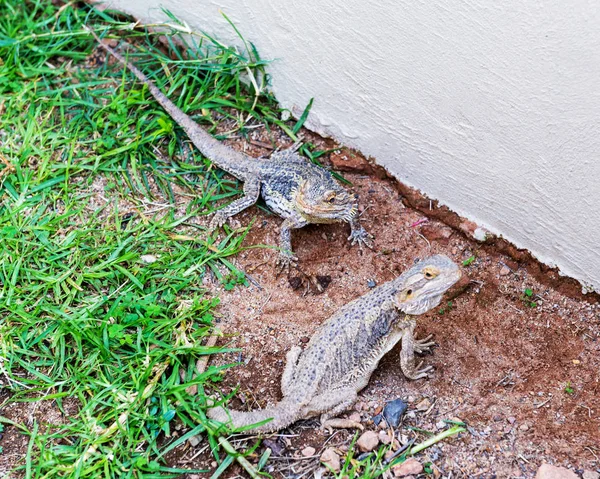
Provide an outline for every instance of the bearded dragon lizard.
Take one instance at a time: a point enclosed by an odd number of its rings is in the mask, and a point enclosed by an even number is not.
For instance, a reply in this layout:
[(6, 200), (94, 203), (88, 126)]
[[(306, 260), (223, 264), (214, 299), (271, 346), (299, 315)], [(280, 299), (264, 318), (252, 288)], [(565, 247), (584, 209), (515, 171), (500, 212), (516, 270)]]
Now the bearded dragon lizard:
[(280, 232), (280, 256), (278, 262), (287, 267), (298, 260), (292, 252), (291, 230), (303, 227), (309, 224), (347, 222), (351, 228), (349, 239), (352, 245), (357, 244), (370, 246), (371, 235), (358, 224), (358, 196), (347, 191), (337, 182), (329, 171), (305, 160), (297, 154), (297, 147), (275, 152), (267, 159), (257, 159), (228, 147), (214, 138), (163, 94), (147, 76), (102, 41), (93, 31), (89, 29), (101, 47), (113, 56), (147, 86), (151, 94), (170, 116), (186, 133), (192, 142), (202, 154), (220, 168), (243, 181), (243, 196), (217, 212), (211, 220), (209, 227), (213, 229), (221, 226), (232, 216), (254, 204), (261, 194), (270, 209), (284, 219)]
[(248, 412), (235, 411), (217, 407), (208, 409), (207, 416), (222, 423), (230, 423), (233, 428), (241, 428), (271, 419), (268, 423), (245, 432), (272, 432), (286, 427), (298, 420), (320, 415), (321, 427), (358, 427), (354, 422), (334, 418), (357, 400), (357, 393), (367, 385), (370, 377), (382, 357), (401, 341), (400, 364), (402, 372), (407, 378), (415, 380), (427, 377), (432, 366), (421, 368), (422, 363), (415, 365), (414, 354), (426, 351), (434, 344), (429, 337), (417, 341), (414, 335), (415, 315), (423, 314), (439, 304), (443, 295), (462, 276), (458, 266), (445, 256), (436, 254), (421, 261), (397, 278), (382, 285), (346, 305), (319, 327), (303, 352), (297, 345), (286, 354), (286, 364), (281, 381), (282, 400), (272, 407)]

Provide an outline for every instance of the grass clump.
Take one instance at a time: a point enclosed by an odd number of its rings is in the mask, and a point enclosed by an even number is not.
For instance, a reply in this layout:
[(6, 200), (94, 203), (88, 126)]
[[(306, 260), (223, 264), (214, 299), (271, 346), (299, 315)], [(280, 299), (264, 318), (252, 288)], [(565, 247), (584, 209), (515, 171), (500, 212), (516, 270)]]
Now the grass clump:
[[(136, 46), (129, 55), (183, 110), (212, 131), (221, 120), (230, 128), (222, 136), (243, 135), (261, 123), (269, 128), (283, 125), (295, 136), (294, 131), (279, 120), (281, 112), (263, 90), (264, 64), (252, 49), (242, 54), (203, 35), (180, 36), (188, 29), (172, 17), (160, 30), (166, 44), (119, 13), (97, 10), (91, 6), (55, 5), (45, 1), (5, 0), (0, 10), (0, 222), (0, 372), (2, 383), (0, 407), (17, 402), (38, 402), (63, 411), (64, 419), (52, 425), (35, 416), (31, 425), (0, 417), (5, 427), (15, 427), (30, 437), (25, 459), (17, 465), (27, 477), (174, 477), (186, 471), (169, 468), (164, 456), (193, 435), (204, 434), (219, 465), (235, 459), (205, 416), (208, 396), (221, 368), (212, 367), (197, 376), (196, 363), (201, 356), (226, 350), (202, 345), (213, 330), (214, 310), (219, 302), (201, 286), (203, 277), (212, 273), (229, 289), (246, 280), (229, 258), (241, 250), (246, 230), (226, 230), (225, 235), (209, 234), (192, 219), (212, 213), (218, 204), (240, 194), (239, 182), (230, 180), (186, 144), (186, 137), (143, 88), (123, 71), (106, 67), (105, 57), (95, 55), (96, 45), (85, 26), (105, 35), (108, 29)], [(190, 431), (176, 440), (173, 431), (175, 422)]]

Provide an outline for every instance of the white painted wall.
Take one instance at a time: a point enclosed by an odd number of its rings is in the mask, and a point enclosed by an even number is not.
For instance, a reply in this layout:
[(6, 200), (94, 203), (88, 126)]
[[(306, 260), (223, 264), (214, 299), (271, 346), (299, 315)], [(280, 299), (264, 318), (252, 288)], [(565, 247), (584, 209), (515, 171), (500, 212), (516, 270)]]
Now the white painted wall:
[(129, 12), (146, 22), (166, 19), (158, 6), (166, 7), (194, 28), (211, 33), (226, 44), (240, 43), (231, 28), (219, 14), (221, 8), (266, 59), (272, 59), (273, 89), (281, 104), (299, 114), (312, 96), (316, 97), (308, 125), (374, 157), (405, 183), (416, 187), (484, 227), (529, 250), (543, 262), (559, 266), (562, 272), (600, 290), (600, 2), (589, 0), (506, 1), (416, 0), (409, 1), (319, 0), (311, 1), (289, 0), (107, 0), (108, 4)]

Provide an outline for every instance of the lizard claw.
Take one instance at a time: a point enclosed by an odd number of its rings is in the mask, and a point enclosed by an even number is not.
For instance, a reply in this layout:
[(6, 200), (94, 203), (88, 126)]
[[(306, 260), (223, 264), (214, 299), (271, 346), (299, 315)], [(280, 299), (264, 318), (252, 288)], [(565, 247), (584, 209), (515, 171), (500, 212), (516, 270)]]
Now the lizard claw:
[(217, 211), (214, 215), (209, 224), (209, 228), (212, 230), (222, 227), (226, 222), (228, 218), (228, 217), (221, 212), (222, 211)]
[(283, 251), (280, 253), (276, 263), (279, 268), (279, 274), (284, 272), (289, 273), (290, 269), (297, 266), (298, 258), (290, 252), (291, 253), (287, 253)]
[(430, 335), (425, 338), (419, 340), (415, 339), (414, 342), (414, 351), (417, 353), (429, 352), (431, 348), (431, 347), (435, 345), (435, 341), (430, 341), (430, 339), (434, 336)]
[(352, 245), (358, 244), (361, 249), (363, 245), (367, 246), (368, 248), (373, 249), (373, 245), (372, 242), (373, 236), (365, 230), (361, 225), (352, 229), (350, 236), (348, 238)]
[(412, 380), (416, 380), (424, 378), (428, 378), (430, 372), (434, 370), (433, 366), (428, 366), (424, 368), (421, 368), (421, 367), (423, 363), (422, 360), (414, 369), (411, 373), (412, 374), (407, 375), (405, 374), (406, 377)]

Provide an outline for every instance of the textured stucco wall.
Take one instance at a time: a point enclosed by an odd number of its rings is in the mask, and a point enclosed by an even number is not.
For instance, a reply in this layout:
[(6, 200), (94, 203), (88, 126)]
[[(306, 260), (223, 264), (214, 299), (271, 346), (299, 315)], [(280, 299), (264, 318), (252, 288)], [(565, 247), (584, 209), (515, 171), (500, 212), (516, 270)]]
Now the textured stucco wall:
[(600, 290), (600, 6), (596, 1), (550, 0), (543, 2), (504, 2), (447, 0), (407, 1), (320, 0), (309, 2), (294, 0), (236, 0), (204, 1), (182, 0), (111, 0), (107, 3), (129, 12), (144, 21), (165, 20), (159, 5), (166, 7), (193, 27), (213, 34), (226, 43), (240, 43), (218, 11), (222, 9), (266, 59), (272, 59), (273, 90), (283, 105), (299, 113), (313, 95), (315, 100), (308, 126), (333, 136), (377, 159), (401, 180), (440, 200), (458, 213), (528, 249), (543, 262), (559, 266), (562, 272)]

